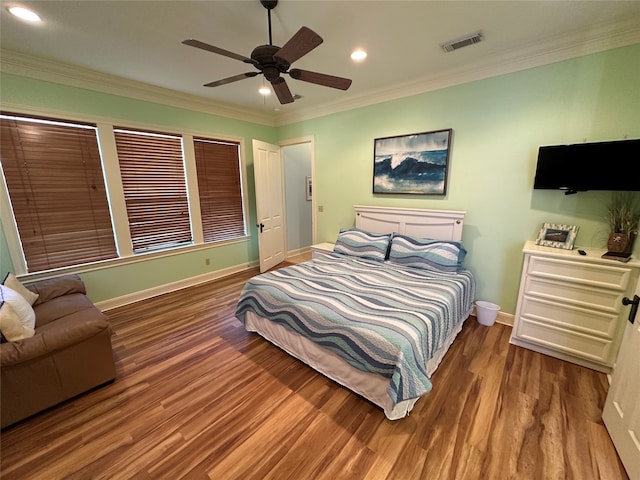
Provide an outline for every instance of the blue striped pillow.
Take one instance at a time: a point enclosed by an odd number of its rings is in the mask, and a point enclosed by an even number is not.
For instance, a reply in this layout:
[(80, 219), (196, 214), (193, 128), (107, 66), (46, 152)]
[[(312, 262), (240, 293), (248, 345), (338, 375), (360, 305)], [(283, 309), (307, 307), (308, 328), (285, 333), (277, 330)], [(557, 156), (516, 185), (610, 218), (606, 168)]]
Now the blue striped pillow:
[(421, 239), (399, 234), (394, 234), (391, 241), (391, 246), (389, 256), (389, 261), (399, 264), (416, 268), (453, 273), (458, 272), (461, 268), (462, 261), (466, 255), (466, 251), (459, 242), (427, 239)]
[(371, 259), (379, 261), (384, 261), (387, 255), (391, 234), (374, 234), (358, 229), (350, 229), (339, 232), (333, 251), (337, 253)]

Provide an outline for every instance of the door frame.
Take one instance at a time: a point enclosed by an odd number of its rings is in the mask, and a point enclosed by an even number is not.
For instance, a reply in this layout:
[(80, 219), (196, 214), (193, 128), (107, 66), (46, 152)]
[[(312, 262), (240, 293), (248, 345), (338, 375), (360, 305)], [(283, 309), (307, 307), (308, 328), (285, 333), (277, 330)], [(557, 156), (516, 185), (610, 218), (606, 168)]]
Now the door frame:
[[(283, 147), (307, 143), (310, 144), (311, 156), (311, 172), (313, 191), (311, 203), (312, 203), (312, 244), (316, 244), (316, 212), (317, 198), (316, 191), (317, 193), (315, 170), (315, 138), (312, 134), (311, 136), (307, 136), (284, 140), (278, 142), (275, 144), (283, 148)], [(286, 195), (284, 195), (285, 205), (285, 212), (286, 210), (286, 204), (287, 200)]]

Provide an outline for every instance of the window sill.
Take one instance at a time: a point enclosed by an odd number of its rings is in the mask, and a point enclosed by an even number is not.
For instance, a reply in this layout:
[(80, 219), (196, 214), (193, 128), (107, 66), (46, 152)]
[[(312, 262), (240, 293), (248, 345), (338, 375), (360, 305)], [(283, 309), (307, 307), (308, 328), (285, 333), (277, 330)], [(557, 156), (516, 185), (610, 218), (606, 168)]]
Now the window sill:
[(80, 274), (119, 266), (128, 265), (151, 260), (190, 253), (240, 243), (245, 243), (250, 240), (251, 236), (245, 236), (240, 238), (211, 243), (185, 246), (162, 250), (140, 253), (125, 257), (78, 265), (71, 266), (31, 273), (17, 275), (18, 279), (23, 282), (30, 282), (50, 278), (61, 275), (68, 274)]

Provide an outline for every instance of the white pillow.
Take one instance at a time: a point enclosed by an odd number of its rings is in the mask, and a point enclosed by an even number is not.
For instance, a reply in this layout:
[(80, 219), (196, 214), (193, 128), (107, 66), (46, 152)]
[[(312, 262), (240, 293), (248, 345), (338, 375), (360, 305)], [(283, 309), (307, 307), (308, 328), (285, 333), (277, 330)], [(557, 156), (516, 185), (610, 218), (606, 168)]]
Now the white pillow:
[(30, 305), (33, 305), (40, 295), (35, 293), (28, 289), (17, 279), (13, 273), (8, 273), (4, 281), (3, 285), (15, 291), (25, 298)]
[(0, 285), (0, 330), (8, 341), (17, 341), (26, 338), (33, 337), (35, 333), (35, 312), (29, 303), (17, 292), (3, 285)]

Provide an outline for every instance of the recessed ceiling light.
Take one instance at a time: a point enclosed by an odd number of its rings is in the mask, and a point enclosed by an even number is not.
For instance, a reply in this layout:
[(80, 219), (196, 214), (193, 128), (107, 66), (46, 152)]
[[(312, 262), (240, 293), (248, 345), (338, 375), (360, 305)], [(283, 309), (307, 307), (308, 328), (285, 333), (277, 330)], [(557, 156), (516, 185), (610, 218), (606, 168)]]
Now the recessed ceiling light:
[(8, 11), (13, 15), (23, 20), (36, 23), (42, 21), (40, 17), (34, 12), (30, 10), (23, 7), (18, 6), (8, 7)]
[(267, 87), (266, 86), (262, 86), (261, 88), (260, 86), (259, 93), (262, 95), (266, 95), (264, 96), (271, 94), (271, 90)]
[(354, 51), (351, 54), (351, 59), (357, 62), (362, 61), (367, 57), (367, 53), (363, 50), (359, 49)]

